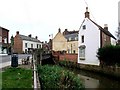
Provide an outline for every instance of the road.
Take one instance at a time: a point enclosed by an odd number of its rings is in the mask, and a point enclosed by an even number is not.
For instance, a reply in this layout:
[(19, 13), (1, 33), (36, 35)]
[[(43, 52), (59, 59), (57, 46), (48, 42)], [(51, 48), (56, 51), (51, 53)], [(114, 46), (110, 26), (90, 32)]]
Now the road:
[[(11, 61), (11, 55), (6, 55), (8, 56), (0, 56), (0, 63), (3, 63)], [(18, 54), (18, 59), (22, 59), (27, 57), (28, 56), (33, 56), (30, 54)]]

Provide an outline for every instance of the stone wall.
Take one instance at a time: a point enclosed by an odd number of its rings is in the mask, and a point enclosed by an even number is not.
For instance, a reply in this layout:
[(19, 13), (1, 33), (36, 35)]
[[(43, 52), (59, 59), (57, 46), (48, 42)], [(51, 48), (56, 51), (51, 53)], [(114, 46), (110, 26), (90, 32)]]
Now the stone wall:
[(81, 69), (90, 71), (95, 72), (106, 75), (112, 77), (119, 78), (120, 81), (120, 67), (115, 66), (117, 67), (113, 66), (102, 66), (104, 67), (93, 65), (89, 65), (79, 64), (79, 68)]

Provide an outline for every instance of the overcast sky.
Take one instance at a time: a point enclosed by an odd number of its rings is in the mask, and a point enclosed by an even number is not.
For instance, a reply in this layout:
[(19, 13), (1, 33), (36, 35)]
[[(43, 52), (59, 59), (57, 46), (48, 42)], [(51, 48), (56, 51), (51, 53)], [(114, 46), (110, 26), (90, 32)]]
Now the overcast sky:
[(42, 41), (47, 41), (50, 39), (49, 34), (53, 34), (54, 37), (57, 32), (58, 32), (58, 28), (61, 28), (62, 33), (66, 28), (71, 31), (74, 30), (79, 30), (79, 28), (84, 18), (84, 14), (86, 7), (87, 6), (88, 6), (90, 14), (90, 18), (100, 25), (103, 26), (105, 25), (103, 24), (108, 24), (109, 30), (113, 35), (115, 35), (115, 31), (117, 31), (118, 23), (118, 1), (120, 0), (0, 0), (0, 26), (10, 30), (9, 33), (10, 33), (9, 37), (11, 37), (11, 35), (15, 36), (16, 32), (17, 31), (18, 31), (23, 35), (27, 35), (32, 34), (33, 37), (38, 36), (38, 38)]

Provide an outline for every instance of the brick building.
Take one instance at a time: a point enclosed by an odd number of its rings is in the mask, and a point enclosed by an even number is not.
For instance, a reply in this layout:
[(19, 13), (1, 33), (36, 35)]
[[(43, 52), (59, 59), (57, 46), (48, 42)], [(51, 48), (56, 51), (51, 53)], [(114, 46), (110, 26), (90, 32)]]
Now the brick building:
[(13, 52), (16, 53), (31, 53), (32, 51), (32, 49), (37, 49), (42, 48), (42, 42), (40, 42), (40, 39), (39, 41), (37, 35), (34, 39), (34, 36), (33, 38), (31, 34), (27, 36), (19, 34), (19, 31), (17, 31), (15, 36), (14, 39), (14, 47)]
[(9, 30), (2, 27), (0, 27), (0, 54), (7, 54), (8, 53), (9, 43)]

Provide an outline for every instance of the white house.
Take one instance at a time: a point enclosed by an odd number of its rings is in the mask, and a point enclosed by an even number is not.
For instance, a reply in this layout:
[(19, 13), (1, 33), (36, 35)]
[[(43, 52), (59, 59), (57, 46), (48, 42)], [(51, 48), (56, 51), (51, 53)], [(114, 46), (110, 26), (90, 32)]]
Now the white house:
[(14, 38), (14, 52), (17, 53), (31, 53), (32, 49), (37, 49), (42, 48), (42, 41), (41, 43), (39, 39), (38, 41), (37, 35), (35, 38), (31, 36), (31, 34), (27, 36), (19, 34), (19, 30), (18, 32), (17, 30), (16, 35)]
[(106, 45), (111, 44), (111, 40), (110, 37), (114, 38), (115, 39), (116, 39), (108, 30), (107, 24), (106, 23), (104, 28), (103, 28), (99, 25), (90, 19), (90, 13), (88, 11), (88, 7), (86, 7), (85, 17), (80, 27), (79, 32), (78, 52), (78, 63), (85, 64), (95, 65), (99, 65), (100, 63), (96, 55), (97, 55), (98, 48), (102, 47)]

